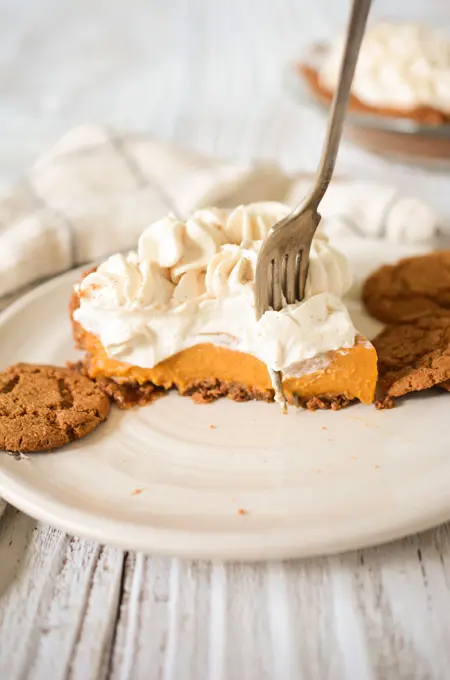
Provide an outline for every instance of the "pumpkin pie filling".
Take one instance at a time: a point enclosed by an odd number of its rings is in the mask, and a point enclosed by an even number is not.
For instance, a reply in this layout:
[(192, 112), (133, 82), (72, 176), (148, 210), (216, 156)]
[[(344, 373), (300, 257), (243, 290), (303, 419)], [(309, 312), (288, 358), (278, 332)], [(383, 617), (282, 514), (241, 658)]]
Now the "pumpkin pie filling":
[[(123, 407), (149, 402), (172, 387), (202, 403), (225, 395), (237, 401), (253, 399), (273, 401), (274, 393), (268, 368), (282, 371), (284, 390), (289, 403), (295, 402), (310, 408), (341, 408), (356, 399), (366, 404), (373, 403), (377, 376), (377, 357), (374, 347), (354, 330), (345, 309), (329, 289), (338, 290), (347, 274), (342, 256), (337, 256), (322, 235), (311, 259), (308, 300), (285, 313), (270, 312), (263, 324), (258, 325), (254, 313), (253, 276), (259, 240), (287, 209), (279, 204), (254, 204), (236, 213), (217, 211), (192, 217), (201, 227), (190, 225), (195, 243), (190, 245), (186, 227), (174, 219), (149, 227), (150, 234), (141, 236), (139, 251), (126, 262), (116, 260), (87, 274), (72, 293), (71, 314), (76, 345), (85, 352), (83, 371), (94, 379)], [(152, 295), (160, 274), (163, 278), (164, 298)], [(211, 256), (202, 257), (210, 242), (211, 224), (216, 238)], [(173, 238), (177, 231), (182, 243), (175, 247)], [(151, 263), (151, 271), (142, 268), (143, 261)]]

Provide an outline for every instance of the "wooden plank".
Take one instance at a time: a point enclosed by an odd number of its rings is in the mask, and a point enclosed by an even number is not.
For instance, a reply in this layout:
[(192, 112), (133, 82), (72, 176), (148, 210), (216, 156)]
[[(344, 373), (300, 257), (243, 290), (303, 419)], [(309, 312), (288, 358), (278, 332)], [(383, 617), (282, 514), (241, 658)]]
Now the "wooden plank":
[(210, 612), (210, 564), (203, 562), (188, 562), (175, 559), (171, 562), (169, 600), (169, 616), (167, 642), (164, 663), (164, 680), (176, 680), (186, 673), (187, 677), (198, 678), (202, 677), (207, 667), (207, 663), (209, 628), (208, 624)]
[(120, 604), (116, 624), (116, 631), (113, 651), (111, 657), (108, 675), (112, 680), (127, 680), (132, 677), (133, 669), (133, 660), (135, 655), (137, 616), (139, 600), (139, 595), (142, 581), (143, 555), (126, 553), (125, 557)]
[(210, 601), (208, 645), (208, 658), (207, 667), (209, 680), (225, 680), (226, 676), (225, 673), (228, 644), (226, 635), (227, 621), (227, 569), (224, 564), (215, 563), (211, 566), (210, 589), (211, 594)]
[(35, 521), (19, 512), (11, 506), (8, 506), (6, 511), (0, 522), (0, 612), (1, 610), (1, 603), (5, 601), (6, 597), (15, 586), (17, 578), (23, 568), (23, 563), (24, 555), (37, 525)]
[(207, 664), (207, 650), (209, 599), (208, 583), (210, 567), (204, 563), (190, 563), (160, 558), (145, 558), (140, 554), (127, 560), (122, 605), (118, 624), (115, 651), (112, 663), (112, 680), (149, 680), (160, 678), (167, 680), (180, 677), (201, 677)]
[[(331, 574), (335, 589), (333, 597), (335, 613), (341, 618), (351, 602), (351, 620), (348, 615), (343, 635), (351, 634), (353, 648), (341, 638), (341, 648), (344, 652), (344, 662), (347, 668), (355, 666), (355, 648), (358, 652), (356, 658), (366, 665), (374, 678), (382, 677), (388, 680), (402, 678), (440, 678), (445, 676), (448, 665), (448, 652), (442, 640), (448, 637), (449, 596), (439, 559), (432, 551), (433, 532), (418, 536), (390, 545), (331, 559)], [(434, 572), (431, 591), (428, 573)], [(340, 634), (337, 626), (333, 634)], [(365, 650), (363, 658), (361, 650)]]
[[(59, 531), (48, 527), (33, 529), (25, 549), (18, 558), (13, 585), (6, 590), (0, 600), (0, 677), (16, 680), (27, 676), (33, 664), (36, 649), (42, 636), (49, 632), (42, 625), (45, 612), (51, 604), (54, 591), (54, 580), (61, 569), (70, 540)], [(30, 521), (17, 514), (18, 529), (13, 540), (12, 549), (16, 541), (21, 545), (23, 532), (28, 532)]]
[(66, 678), (73, 650), (79, 635), (85, 613), (93, 575), (100, 549), (95, 543), (75, 538), (64, 541), (64, 550), (59, 554), (62, 559), (58, 563), (58, 567), (52, 574), (46, 589), (46, 597), (42, 598), (35, 623), (37, 631), (28, 661), (27, 678), (34, 680), (47, 676), (55, 680), (62, 680)]
[(114, 630), (122, 570), (122, 552), (109, 549), (101, 550), (97, 544), (65, 536), (56, 530), (46, 527), (38, 527), (34, 521), (11, 508), (3, 519), (0, 537), (0, 594), (0, 677), (14, 680), (25, 677), (30, 680), (50, 677), (54, 680), (70, 678), (97, 679), (105, 659), (109, 654)]
[(108, 677), (116, 629), (117, 618), (120, 604), (124, 559), (124, 552), (106, 547), (101, 549), (95, 565), (89, 591), (85, 599), (84, 613), (79, 631), (69, 660), (67, 680), (101, 680)]
[(226, 645), (226, 663), (224, 677), (228, 680), (272, 680), (274, 676), (274, 651), (271, 644), (270, 629), (266, 600), (267, 578), (265, 565), (245, 565), (238, 564), (227, 567), (227, 612), (224, 644)]
[[(349, 638), (345, 640), (343, 650), (341, 636), (337, 634), (336, 628), (342, 628), (343, 623), (335, 621), (335, 607), (344, 619), (351, 620), (352, 605), (347, 593), (343, 590), (342, 597), (346, 609), (343, 613), (335, 602), (339, 598), (334, 590), (330, 571), (326, 558), (320, 558), (313, 560), (285, 562), (278, 578), (282, 583), (282, 590), (285, 594), (284, 616), (287, 621), (283, 626), (290, 631), (289, 655), (291, 660), (288, 678), (302, 677), (323, 678), (323, 680), (338, 680), (345, 677), (345, 668), (342, 656), (343, 651), (348, 645)], [(274, 586), (272, 601), (281, 597), (280, 588)], [(365, 674), (357, 677), (356, 673), (354, 677), (366, 678)], [(355, 645), (355, 657), (359, 650)], [(276, 627), (276, 618), (271, 626)], [(278, 666), (283, 662), (279, 659)]]

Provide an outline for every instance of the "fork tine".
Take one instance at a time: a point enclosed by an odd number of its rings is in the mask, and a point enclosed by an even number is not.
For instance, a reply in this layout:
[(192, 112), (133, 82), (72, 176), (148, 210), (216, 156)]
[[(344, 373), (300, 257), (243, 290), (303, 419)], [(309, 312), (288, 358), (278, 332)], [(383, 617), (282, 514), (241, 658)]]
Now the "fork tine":
[(273, 263), (271, 259), (267, 261), (263, 260), (258, 263), (256, 275), (255, 298), (255, 303), (258, 319), (269, 309), (273, 307), (273, 287), (272, 283), (273, 277)]
[(268, 309), (273, 308), (273, 261), (270, 261), (267, 268), (266, 292), (265, 309), (264, 311)]
[(283, 305), (282, 286), (282, 263), (280, 258), (277, 254), (273, 259), (272, 280), (272, 308), (276, 311), (280, 311)]
[(306, 280), (308, 271), (309, 259), (308, 254), (303, 247), (299, 252), (299, 257), (297, 258), (298, 268), (298, 278), (299, 294), (298, 299), (301, 300), (304, 298), (306, 285)]
[(298, 284), (298, 277), (296, 276), (297, 262), (296, 264), (297, 255), (296, 253), (290, 252), (287, 257), (286, 263), (285, 280), (285, 295), (287, 304), (294, 304), (296, 300), (297, 296)]
[(280, 371), (275, 371), (269, 368), (269, 373), (274, 389), (275, 393), (274, 397), (276, 402), (281, 406), (283, 413), (287, 413), (287, 403), (283, 388), (282, 380), (282, 376)]

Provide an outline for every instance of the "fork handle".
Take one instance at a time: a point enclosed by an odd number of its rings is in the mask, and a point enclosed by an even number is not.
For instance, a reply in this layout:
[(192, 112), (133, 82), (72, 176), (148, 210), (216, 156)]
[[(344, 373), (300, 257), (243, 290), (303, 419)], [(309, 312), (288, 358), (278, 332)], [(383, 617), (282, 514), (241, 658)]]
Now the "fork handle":
[(340, 69), (339, 82), (334, 94), (329, 114), (326, 135), (321, 158), (313, 189), (303, 202), (294, 212), (298, 214), (307, 207), (316, 209), (324, 196), (333, 174), (349, 100), (350, 90), (371, 4), (371, 0), (353, 0), (346, 36), (346, 43)]

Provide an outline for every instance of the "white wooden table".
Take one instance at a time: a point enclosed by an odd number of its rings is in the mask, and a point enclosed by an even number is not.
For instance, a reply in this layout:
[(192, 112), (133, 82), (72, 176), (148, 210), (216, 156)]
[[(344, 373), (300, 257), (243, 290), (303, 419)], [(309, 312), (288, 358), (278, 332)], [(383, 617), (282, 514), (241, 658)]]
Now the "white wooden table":
[[(176, 680), (422, 679), (442, 680), (450, 676), (450, 525), (383, 547), (335, 557), (285, 563), (228, 566), (137, 555), (95, 544), (41, 525), (10, 507), (0, 521), (0, 680)], [(257, 157), (276, 160), (289, 169), (314, 169), (324, 125), (310, 110), (300, 108), (281, 93), (283, 63), (309, 38), (329, 35), (344, 15), (347, 3), (322, 0), (314, 4), (299, 0), (171, 0), (129, 0), (125, 3), (102, 0), (74, 3), (69, 0), (5, 0), (0, 5), (0, 182), (7, 183), (72, 124), (89, 121), (108, 122), (120, 127), (151, 131), (160, 137), (207, 152), (235, 158)], [(345, 145), (338, 165), (346, 173), (390, 181), (429, 200), (450, 222), (450, 203), (447, 177), (390, 165)], [(449, 20), (446, 0), (427, 3), (428, 19)], [(408, 13), (417, 15), (423, 2), (408, 3)], [(378, 1), (378, 15), (393, 3)]]

